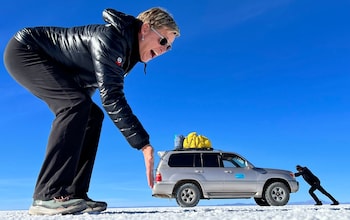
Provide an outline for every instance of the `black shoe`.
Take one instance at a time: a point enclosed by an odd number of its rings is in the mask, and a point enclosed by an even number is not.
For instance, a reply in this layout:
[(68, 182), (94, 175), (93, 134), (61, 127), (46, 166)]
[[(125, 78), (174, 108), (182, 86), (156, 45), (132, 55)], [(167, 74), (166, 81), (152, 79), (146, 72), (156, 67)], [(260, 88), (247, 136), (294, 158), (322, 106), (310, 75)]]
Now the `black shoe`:
[(95, 201), (89, 198), (86, 198), (85, 200), (87, 207), (86, 209), (81, 212), (84, 213), (98, 213), (106, 210), (107, 208), (107, 203), (102, 201)]
[(71, 199), (68, 195), (67, 197), (63, 197), (55, 198), (52, 199), (47, 201), (39, 200), (34, 200), (32, 205), (29, 210), (29, 214), (32, 215), (47, 215), (68, 214), (72, 214), (77, 213), (88, 208), (87, 207), (85, 200), (81, 199)]
[(322, 204), (322, 202), (318, 202), (314, 205), (319, 206), (323, 205)]
[(339, 205), (339, 202), (338, 201), (334, 201), (331, 205)]

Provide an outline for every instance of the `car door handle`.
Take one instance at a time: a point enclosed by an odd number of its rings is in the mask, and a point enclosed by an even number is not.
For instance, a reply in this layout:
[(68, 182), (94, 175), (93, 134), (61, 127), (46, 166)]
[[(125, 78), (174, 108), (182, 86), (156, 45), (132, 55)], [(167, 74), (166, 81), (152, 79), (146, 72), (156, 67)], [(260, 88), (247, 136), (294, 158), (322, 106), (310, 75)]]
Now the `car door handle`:
[(226, 170), (223, 172), (231, 174), (233, 172), (229, 170)]
[(203, 173), (203, 170), (195, 170), (195, 173)]

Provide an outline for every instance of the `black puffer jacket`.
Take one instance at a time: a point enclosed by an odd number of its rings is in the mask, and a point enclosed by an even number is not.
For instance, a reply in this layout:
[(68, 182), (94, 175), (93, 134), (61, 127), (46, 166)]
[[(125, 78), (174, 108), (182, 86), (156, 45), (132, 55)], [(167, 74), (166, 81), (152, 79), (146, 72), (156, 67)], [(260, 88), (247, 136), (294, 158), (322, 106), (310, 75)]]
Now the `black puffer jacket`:
[(319, 178), (314, 175), (307, 167), (303, 167), (300, 169), (302, 170), (297, 173), (295, 173), (296, 178), (297, 177), (301, 175), (308, 184), (313, 185), (319, 185), (320, 183), (320, 182)]
[(136, 63), (140, 61), (137, 35), (141, 25), (141, 21), (132, 16), (110, 9), (103, 10), (103, 17), (107, 24), (82, 26), (69, 28), (51, 27), (46, 27), (24, 28), (15, 35), (16, 39), (29, 47), (38, 50), (64, 66), (68, 70), (66, 74), (71, 74), (75, 81), (91, 95), (98, 88), (100, 92), (103, 106), (110, 117), (128, 141), (131, 146), (135, 148), (140, 149), (149, 143), (149, 136), (137, 118), (133, 113), (125, 98), (123, 90), (124, 82), (124, 78)]

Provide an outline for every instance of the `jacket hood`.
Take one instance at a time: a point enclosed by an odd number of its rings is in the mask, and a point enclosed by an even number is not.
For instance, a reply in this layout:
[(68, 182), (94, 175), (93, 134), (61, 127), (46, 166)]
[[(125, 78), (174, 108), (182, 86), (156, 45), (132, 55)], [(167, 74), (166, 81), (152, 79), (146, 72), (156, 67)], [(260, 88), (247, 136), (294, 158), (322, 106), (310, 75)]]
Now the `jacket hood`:
[(103, 10), (103, 18), (106, 23), (110, 24), (116, 28), (117, 30), (121, 31), (126, 27), (130, 25), (134, 22), (136, 18), (134, 16), (128, 15), (110, 8)]

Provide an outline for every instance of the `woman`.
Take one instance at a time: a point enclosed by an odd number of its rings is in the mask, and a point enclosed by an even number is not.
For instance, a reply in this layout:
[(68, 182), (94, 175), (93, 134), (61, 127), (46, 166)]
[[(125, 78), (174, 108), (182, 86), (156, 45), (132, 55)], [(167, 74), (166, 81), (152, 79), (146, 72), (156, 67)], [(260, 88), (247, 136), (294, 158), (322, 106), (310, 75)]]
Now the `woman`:
[(6, 47), (4, 57), (5, 66), (14, 79), (36, 96), (44, 101), (55, 115), (48, 141), (46, 155), (38, 177), (33, 197), (34, 201), (29, 210), (30, 214), (35, 215), (48, 214), (67, 214), (79, 212), (99, 212), (105, 210), (107, 206), (106, 202), (93, 201), (87, 195), (101, 130), (104, 115), (101, 109), (92, 101), (91, 97), (95, 90), (99, 90), (103, 106), (105, 110), (132, 147), (143, 152), (148, 183), (153, 188), (153, 177), (154, 153), (147, 133), (138, 119), (133, 113), (125, 98), (123, 90), (124, 78), (137, 62), (143, 62), (145, 66), (148, 61), (169, 51), (173, 42), (180, 34), (177, 24), (168, 12), (160, 8), (152, 8), (139, 14), (137, 18), (111, 9), (103, 10), (103, 17), (107, 24), (85, 26), (68, 28), (52, 27), (43, 27), (25, 28), (16, 33)]

